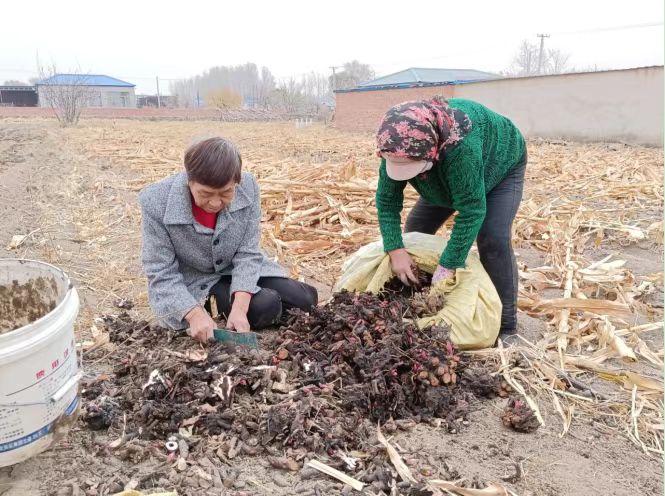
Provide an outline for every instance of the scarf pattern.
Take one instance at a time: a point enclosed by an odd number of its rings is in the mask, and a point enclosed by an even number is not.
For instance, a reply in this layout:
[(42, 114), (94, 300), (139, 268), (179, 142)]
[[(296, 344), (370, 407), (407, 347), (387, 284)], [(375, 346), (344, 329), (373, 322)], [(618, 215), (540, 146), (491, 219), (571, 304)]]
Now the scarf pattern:
[(377, 142), (377, 155), (388, 153), (399, 158), (409, 158), (415, 160), (427, 160), (435, 162), (444, 156), (447, 149), (461, 141), (471, 130), (472, 125), (468, 116), (462, 111), (451, 108), (445, 98), (440, 95), (427, 100), (405, 102), (394, 106), (387, 111), (379, 127), (376, 138)]

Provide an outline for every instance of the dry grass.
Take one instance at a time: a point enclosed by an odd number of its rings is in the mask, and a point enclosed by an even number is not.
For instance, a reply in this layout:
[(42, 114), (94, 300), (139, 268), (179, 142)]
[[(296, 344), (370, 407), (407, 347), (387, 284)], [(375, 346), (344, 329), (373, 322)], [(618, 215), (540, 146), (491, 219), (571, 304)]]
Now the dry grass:
[[(502, 363), (501, 373), (537, 405), (551, 400), (561, 417), (563, 435), (575, 417), (585, 415), (623, 432), (645, 451), (663, 453), (662, 382), (655, 378), (663, 363), (663, 349), (651, 349), (643, 334), (658, 327), (637, 326), (639, 318), (661, 319), (659, 310), (651, 308), (644, 299), (657, 285), (662, 286), (662, 272), (637, 278), (618, 259), (592, 260), (589, 248), (638, 244), (651, 246), (658, 257), (662, 250), (663, 150), (619, 145), (530, 142), (525, 197), (515, 225), (516, 245), (538, 249), (546, 255), (545, 267), (522, 267), (521, 309), (548, 320), (550, 332), (540, 343), (526, 343), (519, 350), (483, 352)], [(147, 184), (180, 170), (183, 150), (194, 139), (215, 134), (225, 135), (239, 144), (247, 168), (259, 178), (263, 194), (263, 246), (290, 267), (294, 276), (311, 277), (332, 286), (343, 260), (358, 247), (378, 237), (374, 200), (377, 162), (370, 135), (348, 134), (319, 126), (297, 129), (291, 124), (243, 123), (234, 124), (165, 122), (91, 121), (83, 127), (66, 131), (68, 145), (76, 152), (73, 159), (80, 173), (68, 187), (79, 242), (87, 253), (75, 265), (75, 274), (96, 297), (94, 308), (100, 313), (116, 299), (132, 297), (145, 311), (146, 297), (138, 259), (140, 218), (134, 193)], [(107, 170), (95, 184), (86, 184), (89, 163), (102, 164)], [(570, 380), (595, 384), (586, 391), (570, 388)], [(528, 366), (518, 366), (509, 358), (520, 352)], [(543, 290), (556, 290), (560, 299), (544, 298)], [(596, 381), (602, 382), (604, 394), (594, 392)], [(410, 207), (416, 195), (410, 191), (406, 204)]]

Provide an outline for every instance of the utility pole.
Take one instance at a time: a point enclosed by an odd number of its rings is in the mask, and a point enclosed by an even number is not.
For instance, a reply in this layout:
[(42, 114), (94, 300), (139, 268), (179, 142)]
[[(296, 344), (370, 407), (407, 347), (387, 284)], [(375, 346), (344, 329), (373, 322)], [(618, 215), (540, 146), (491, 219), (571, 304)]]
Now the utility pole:
[(542, 66), (544, 50), (544, 40), (545, 38), (549, 38), (551, 36), (548, 34), (537, 34), (537, 37), (540, 37), (540, 45), (538, 61), (538, 74), (542, 74)]
[(160, 87), (159, 89), (159, 80), (158, 76), (156, 76), (156, 80), (157, 96), (157, 107), (161, 109)]
[(341, 66), (330, 66), (330, 68), (332, 71), (332, 88), (331, 88), (333, 92), (337, 89), (336, 78), (336, 72), (335, 72), (337, 68), (341, 68)]

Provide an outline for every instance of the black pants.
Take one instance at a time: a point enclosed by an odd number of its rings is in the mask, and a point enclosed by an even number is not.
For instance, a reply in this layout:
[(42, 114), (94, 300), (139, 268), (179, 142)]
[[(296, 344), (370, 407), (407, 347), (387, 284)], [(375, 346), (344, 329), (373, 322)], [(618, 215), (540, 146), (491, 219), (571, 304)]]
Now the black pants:
[[(500, 331), (503, 336), (516, 333), (517, 317), (518, 271), (511, 241), (512, 235), (512, 224), (522, 198), (527, 156), (526, 151), (524, 157), (494, 189), (486, 194), (486, 216), (477, 237), (477, 244), (481, 262), (497, 290), (503, 306)], [(418, 232), (435, 234), (447, 219), (454, 213), (454, 209), (434, 205), (421, 198), (408, 215), (404, 232)]]
[[(251, 330), (259, 330), (278, 323), (283, 313), (287, 310), (297, 308), (308, 311), (318, 303), (318, 292), (314, 287), (289, 278), (275, 277), (260, 277), (257, 284), (262, 289), (252, 296), (247, 315)], [(231, 276), (224, 276), (210, 289), (210, 294), (215, 296), (218, 314), (229, 316), (232, 304), (232, 295), (230, 294)]]

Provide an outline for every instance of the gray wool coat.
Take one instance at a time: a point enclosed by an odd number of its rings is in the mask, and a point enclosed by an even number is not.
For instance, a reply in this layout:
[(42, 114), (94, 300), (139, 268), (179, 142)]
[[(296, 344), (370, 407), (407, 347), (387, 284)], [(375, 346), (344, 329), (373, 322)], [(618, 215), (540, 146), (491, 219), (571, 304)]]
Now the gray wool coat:
[(257, 286), (258, 277), (284, 277), (285, 273), (279, 265), (269, 260), (260, 249), (260, 191), (256, 180), (250, 173), (243, 173), (232, 202), (219, 213), (215, 230), (200, 225), (193, 217), (187, 174), (182, 172), (146, 187), (139, 196), (142, 213), (142, 264), (148, 280), (148, 295), (151, 308), (162, 323), (174, 329), (182, 329), (188, 327), (184, 316), (195, 306), (204, 302), (212, 286), (224, 275), (232, 275), (231, 292), (244, 291), (254, 294), (261, 289)]

